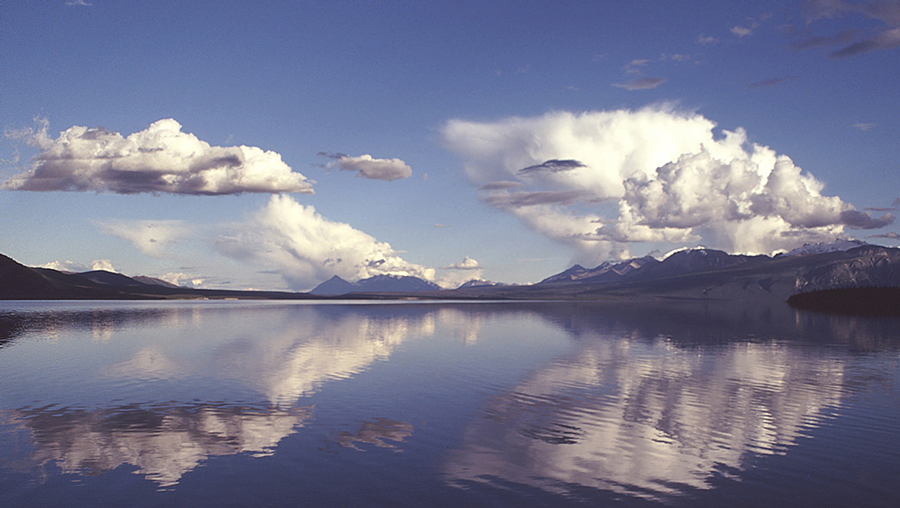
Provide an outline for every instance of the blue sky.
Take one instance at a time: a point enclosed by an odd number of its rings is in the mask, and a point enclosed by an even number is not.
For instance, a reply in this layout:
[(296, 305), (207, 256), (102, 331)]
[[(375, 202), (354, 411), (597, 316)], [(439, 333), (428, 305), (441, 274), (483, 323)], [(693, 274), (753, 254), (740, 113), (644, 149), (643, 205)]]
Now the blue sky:
[(513, 283), (536, 281), (578, 262), (587, 265), (700, 245), (735, 252), (767, 253), (842, 236), (897, 246), (900, 160), (900, 1), (699, 2), (213, 2), (11, 1), (0, 3), (0, 125), (0, 252), (26, 264), (78, 270), (103, 267), (131, 275), (145, 274), (200, 287), (308, 289), (335, 274), (351, 279), (385, 273), (417, 275), (450, 286), (474, 277)]

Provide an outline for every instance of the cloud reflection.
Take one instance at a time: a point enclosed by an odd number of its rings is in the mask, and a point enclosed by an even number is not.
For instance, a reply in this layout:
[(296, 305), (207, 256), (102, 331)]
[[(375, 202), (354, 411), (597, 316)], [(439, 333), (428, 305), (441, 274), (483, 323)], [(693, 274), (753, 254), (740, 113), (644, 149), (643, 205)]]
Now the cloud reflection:
[(462, 485), (473, 482), (512, 482), (560, 492), (576, 485), (657, 499), (710, 487), (709, 480), (725, 471), (742, 470), (751, 456), (785, 453), (803, 432), (840, 403), (844, 364), (800, 349), (769, 343), (737, 342), (723, 345), (685, 346), (663, 336), (650, 337), (631, 331), (622, 330), (579, 339), (582, 347), (576, 354), (556, 361), (535, 372), (513, 388), (493, 397), (467, 428), (462, 445), (450, 454), (444, 470), (451, 484)]
[[(79, 345), (105, 351), (126, 350), (129, 330), (150, 326), (157, 331), (144, 338), (128, 358), (100, 366), (93, 376), (101, 386), (110, 383), (139, 395), (148, 383), (178, 381), (161, 385), (177, 392), (155, 396), (171, 402), (132, 403), (89, 410), (48, 405), (41, 408), (0, 409), (0, 424), (15, 427), (34, 448), (23, 457), (9, 457), (10, 449), (0, 454), (0, 465), (19, 464), (32, 471), (54, 462), (65, 474), (98, 474), (126, 465), (163, 488), (175, 486), (185, 474), (210, 457), (246, 453), (262, 456), (271, 454), (281, 440), (297, 431), (313, 415), (313, 406), (298, 406), (298, 398), (311, 396), (327, 381), (346, 379), (370, 367), (374, 362), (386, 360), (395, 348), (409, 338), (434, 335), (438, 309), (426, 307), (311, 305), (233, 313), (233, 307), (204, 307), (127, 311), (81, 311), (70, 313), (35, 314), (9, 319), (10, 335), (51, 334), (72, 337), (73, 329), (94, 338), (98, 329), (104, 330), (105, 342), (84, 342)], [(203, 393), (203, 383), (196, 389), (192, 384), (206, 378), (240, 386), (259, 393), (266, 401), (250, 406), (200, 402), (182, 403), (192, 390)], [(354, 443), (371, 443), (380, 447), (395, 448), (388, 441), (400, 442), (413, 431), (409, 423), (380, 419), (364, 423), (359, 432), (340, 436), (340, 444), (355, 448)], [(171, 327), (190, 330), (191, 340), (164, 340)], [(72, 370), (83, 371), (84, 365), (70, 365)]]
[(146, 406), (132, 405), (91, 411), (47, 408), (0, 411), (0, 423), (15, 425), (29, 437), (35, 448), (34, 453), (15, 462), (39, 469), (52, 461), (66, 474), (97, 474), (113, 470), (123, 465), (133, 466), (136, 474), (143, 475), (163, 488), (174, 486), (183, 476), (211, 456), (251, 453), (255, 456), (268, 456), (283, 438), (295, 432), (313, 413), (313, 407), (297, 407), (286, 409), (271, 407), (237, 407), (209, 404), (190, 406)]

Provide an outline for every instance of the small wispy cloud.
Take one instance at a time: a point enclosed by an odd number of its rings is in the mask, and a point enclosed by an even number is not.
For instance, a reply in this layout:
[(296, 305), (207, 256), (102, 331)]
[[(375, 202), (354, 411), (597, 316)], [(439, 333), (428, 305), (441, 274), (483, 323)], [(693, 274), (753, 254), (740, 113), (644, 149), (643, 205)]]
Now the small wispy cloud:
[(561, 159), (551, 159), (537, 165), (533, 165), (519, 170), (518, 175), (539, 172), (544, 172), (555, 173), (563, 171), (569, 171), (584, 167), (587, 167), (582, 162), (571, 159), (559, 160)]
[(667, 78), (660, 78), (646, 77), (644, 78), (635, 79), (624, 83), (614, 83), (613, 86), (626, 89), (631, 91), (653, 89), (666, 82)]
[(778, 85), (796, 79), (796, 76), (791, 75), (789, 76), (777, 77), (764, 80), (752, 83), (746, 86), (750, 89), (762, 88), (766, 88)]
[(729, 30), (732, 34), (739, 38), (743, 38), (752, 35), (753, 29), (742, 26), (734, 26)]
[(788, 49), (799, 50), (805, 50), (815, 48), (846, 44), (850, 43), (856, 36), (857, 31), (854, 29), (848, 29), (831, 36), (817, 36), (801, 40), (795, 41), (788, 45)]
[(697, 43), (704, 45), (711, 45), (719, 43), (719, 39), (715, 37), (706, 35), (700, 35), (697, 39)]
[(865, 210), (878, 211), (894, 211), (900, 209), (900, 196), (892, 202), (891, 206), (887, 207), (865, 207)]
[(83, 0), (69, 0), (64, 4), (67, 6), (90, 6), (94, 5), (92, 3), (88, 3)]
[(852, 127), (862, 131), (867, 131), (872, 129), (876, 127), (878, 125), (874, 123), (857, 123), (852, 125)]
[(504, 180), (502, 181), (498, 181), (490, 182), (479, 187), (479, 190), (485, 191), (486, 190), (507, 190), (507, 189), (523, 187), (525, 185), (521, 182), (515, 181), (508, 181)]
[(632, 73), (639, 72), (638, 68), (646, 66), (650, 61), (649, 59), (634, 59), (626, 64), (623, 69), (628, 73)]
[(172, 220), (162, 220), (158, 221), (146, 220), (108, 220), (104, 221), (96, 221), (95, 226), (105, 233), (130, 242), (139, 250), (150, 257), (163, 258), (170, 257), (173, 246), (194, 236), (193, 228), (180, 221)]
[[(818, 0), (809, 0), (804, 3), (803, 12), (808, 24), (823, 19), (832, 19), (856, 14), (880, 22), (882, 25), (876, 29), (870, 29), (863, 31), (847, 30), (830, 37), (817, 37), (798, 42), (792, 45), (795, 49), (806, 49), (819, 46), (842, 45), (843, 47), (829, 53), (828, 56), (834, 58), (846, 58), (873, 51), (900, 47), (900, 2), (888, 0), (868, 1)], [(859, 36), (859, 40), (849, 42)]]
[(590, 200), (591, 193), (584, 190), (566, 190), (564, 191), (550, 191), (518, 192), (510, 194), (497, 194), (489, 196), (485, 199), (486, 203), (499, 208), (508, 208), (529, 207), (541, 205), (570, 205), (580, 201)]

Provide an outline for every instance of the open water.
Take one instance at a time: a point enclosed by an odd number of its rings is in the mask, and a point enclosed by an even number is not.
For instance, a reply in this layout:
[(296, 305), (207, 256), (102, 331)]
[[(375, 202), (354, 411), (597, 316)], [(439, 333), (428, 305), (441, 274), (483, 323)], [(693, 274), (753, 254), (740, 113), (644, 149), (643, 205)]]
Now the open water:
[(760, 308), (708, 304), (639, 306), (578, 303), (344, 303), (208, 302), (0, 302), (0, 506), (180, 507), (209, 506), (760, 506), (900, 506), (900, 320), (828, 316), (794, 311), (783, 305)]

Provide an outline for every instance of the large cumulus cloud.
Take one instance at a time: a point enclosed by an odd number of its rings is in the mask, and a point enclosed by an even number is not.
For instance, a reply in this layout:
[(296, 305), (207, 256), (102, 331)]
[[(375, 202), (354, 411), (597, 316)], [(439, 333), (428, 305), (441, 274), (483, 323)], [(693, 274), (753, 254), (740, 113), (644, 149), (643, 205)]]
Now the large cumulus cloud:
[(217, 242), (219, 251), (230, 257), (269, 267), (281, 274), (293, 289), (302, 290), (309, 289), (335, 275), (349, 281), (383, 274), (413, 276), (434, 281), (435, 269), (407, 262), (387, 243), (378, 241), (373, 237), (344, 223), (332, 221), (317, 213), (313, 206), (304, 206), (285, 194), (271, 197), (268, 204), (244, 222), (224, 226)]
[(823, 183), (768, 147), (748, 142), (746, 133), (740, 129), (717, 136), (712, 121), (696, 113), (679, 111), (667, 104), (640, 109), (576, 113), (555, 111), (538, 117), (506, 119), (492, 122), (450, 120), (443, 128), (444, 143), (464, 159), (464, 169), (471, 181), (479, 186), (484, 202), (518, 216), (531, 228), (559, 242), (575, 247), (581, 260), (630, 256), (629, 246), (635, 242), (699, 243), (733, 252), (769, 253), (805, 242), (832, 240), (847, 228), (872, 229), (890, 224), (894, 218), (889, 214), (877, 217), (858, 210), (838, 197), (823, 195)]
[(12, 190), (48, 191), (107, 191), (122, 194), (149, 193), (165, 193), (199, 195), (215, 195), (249, 193), (313, 193), (312, 186), (302, 174), (292, 171), (277, 153), (250, 146), (219, 147), (213, 146), (182, 130), (182, 126), (174, 119), (164, 119), (151, 124), (148, 128), (125, 137), (100, 127), (94, 128), (74, 126), (64, 131), (55, 139), (47, 135), (46, 126), (31, 137), (29, 142), (40, 150), (29, 169), (5, 181), (2, 187)]

